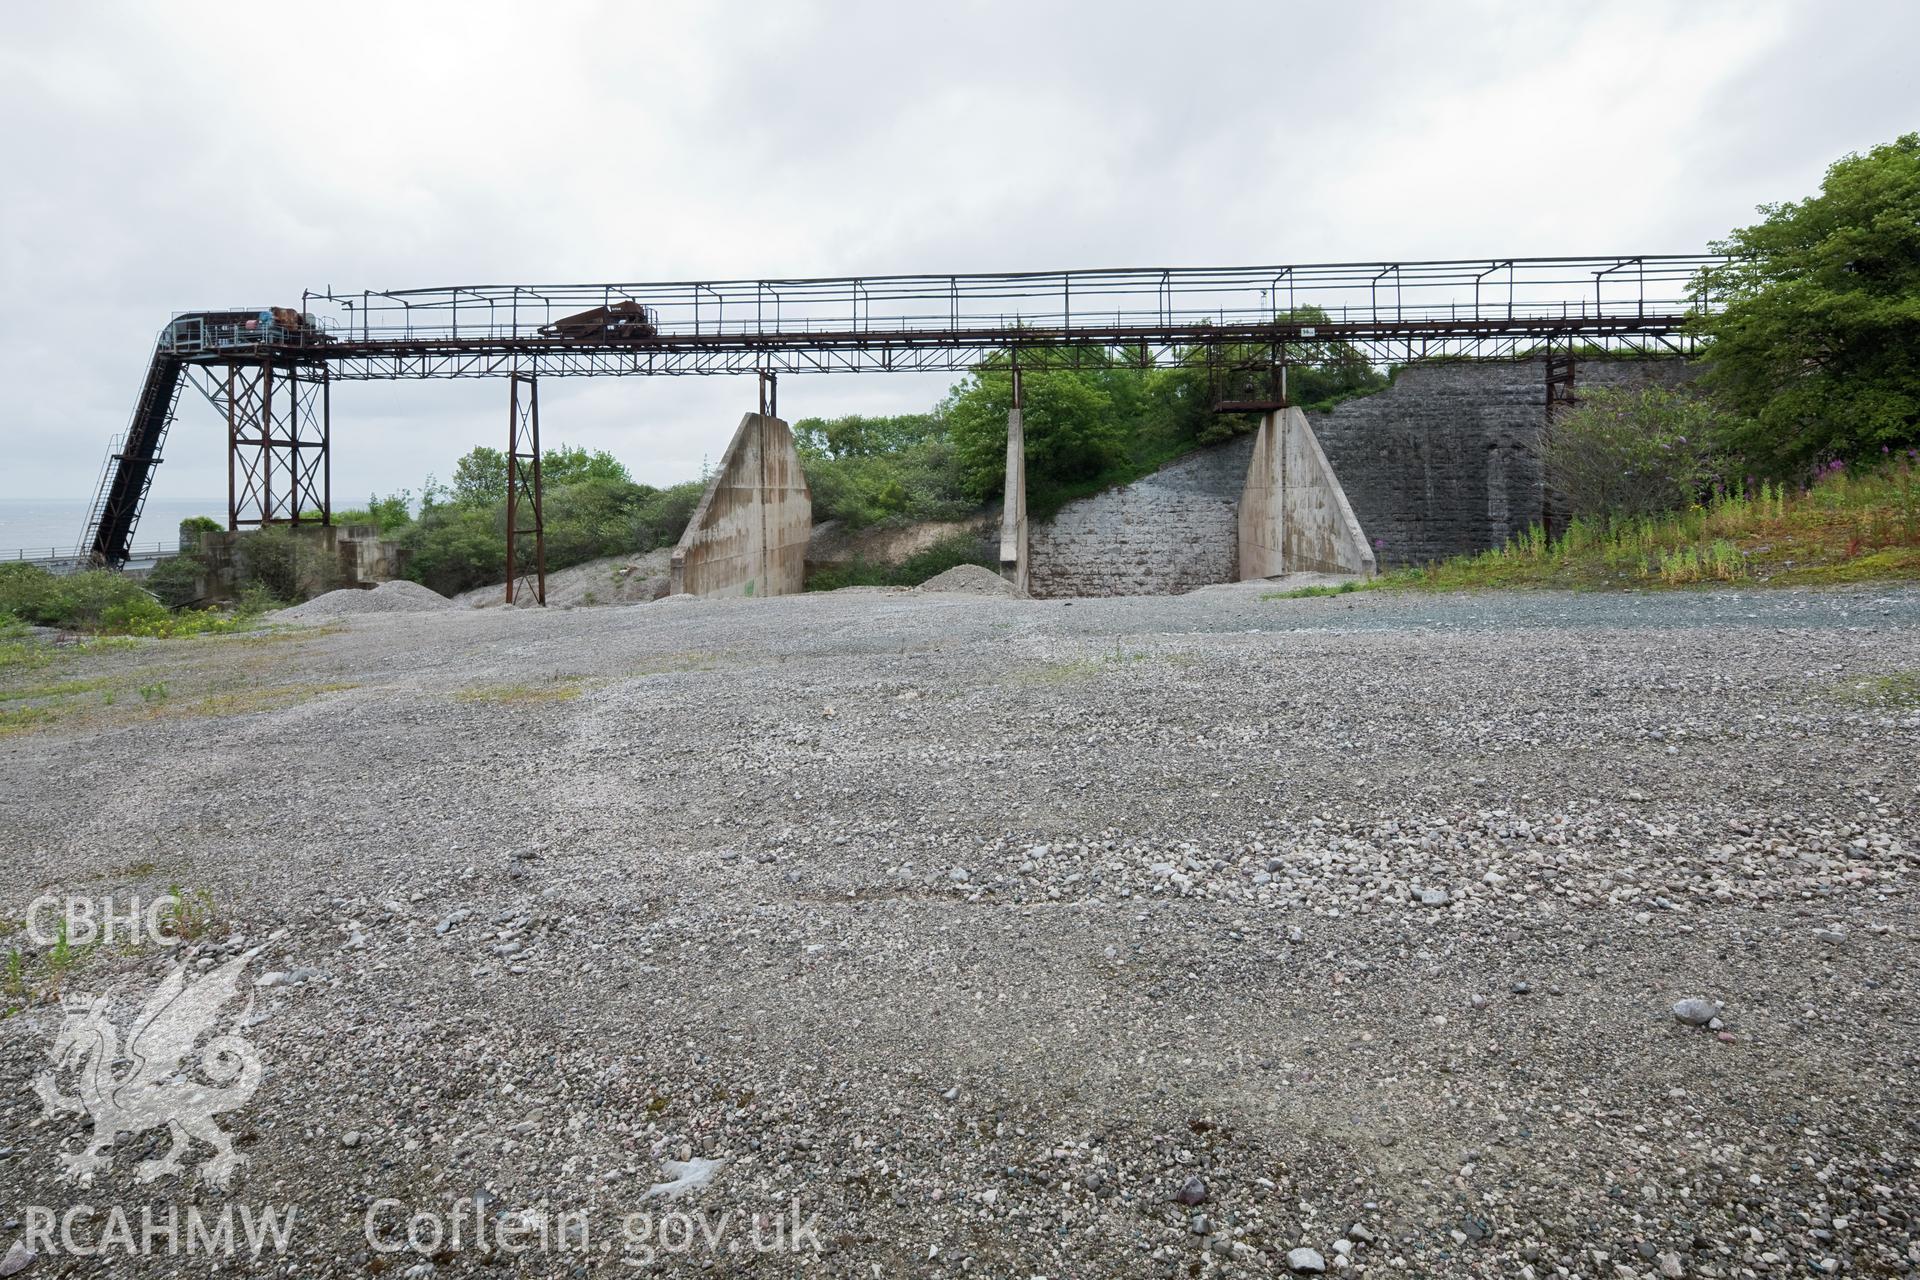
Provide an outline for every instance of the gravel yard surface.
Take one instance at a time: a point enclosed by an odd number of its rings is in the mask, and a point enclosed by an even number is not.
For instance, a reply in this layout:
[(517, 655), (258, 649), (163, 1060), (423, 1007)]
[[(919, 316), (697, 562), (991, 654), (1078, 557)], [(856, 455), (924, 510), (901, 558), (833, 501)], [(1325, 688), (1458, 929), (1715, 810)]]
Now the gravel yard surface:
[[(248, 1262), (38, 1252), (21, 1274), (1108, 1276), (1902, 1276), (1920, 1268), (1920, 1027), (1915, 819), (1920, 793), (1920, 591), (1433, 596), (1374, 593), (1274, 601), (1260, 583), (1165, 598), (1040, 601), (924, 592), (851, 592), (768, 600), (684, 600), (576, 611), (447, 609), (362, 615), (267, 636), (159, 642), (65, 657), (58, 679), (169, 688), (0, 738), (0, 909), (19, 921), (39, 894), (148, 899), (176, 884), (212, 914), (186, 952), (201, 983), (246, 957), (242, 992), (221, 1015), (258, 1052), (258, 1091), (218, 1119), (247, 1162), (224, 1190), (194, 1184), (214, 1149), (196, 1140), (181, 1171), (136, 1179), (169, 1145), (160, 1128), (124, 1136), (86, 1186), (60, 1176), (89, 1130), (83, 1115), (48, 1114), (30, 1086), (72, 1009), (36, 1002), (0, 1023), (0, 1252), (28, 1231), (28, 1206), (95, 1206), (74, 1233), (97, 1244), (114, 1210), (294, 1206), (290, 1244)], [(62, 975), (61, 992), (103, 994), (123, 1029), (183, 950), (100, 946)], [(410, 1214), (447, 1234), (405, 1247)]]

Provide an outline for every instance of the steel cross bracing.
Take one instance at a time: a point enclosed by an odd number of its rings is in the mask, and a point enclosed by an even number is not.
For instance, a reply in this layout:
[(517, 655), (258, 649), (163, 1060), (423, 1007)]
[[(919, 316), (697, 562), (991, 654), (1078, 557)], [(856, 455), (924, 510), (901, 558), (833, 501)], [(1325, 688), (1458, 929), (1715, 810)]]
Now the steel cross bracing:
[(1379, 365), (1434, 357), (1503, 358), (1531, 354), (1545, 342), (1654, 354), (1682, 354), (1693, 348), (1688, 323), (1707, 308), (1698, 281), (1719, 259), (1703, 254), (1570, 258), (1524, 258), (1264, 267), (1149, 269), (541, 286), (503, 285), (303, 295), (312, 324), (251, 334), (199, 326), (170, 348), (185, 361), (219, 363), (250, 346), (323, 360), (339, 380), (537, 376), (628, 376), (965, 370), (1018, 349), (1027, 369), (1123, 364), (1150, 367), (1245, 359), (1253, 347), (1278, 360), (1306, 358), (1316, 344), (1342, 340)]
[(324, 525), (331, 521), (329, 366), (319, 361), (283, 361), (271, 355), (253, 360), (233, 359), (194, 368), (198, 390), (226, 419), (228, 434), (229, 488), (228, 528), (309, 522)]
[(542, 463), (540, 438), (537, 379), (527, 373), (510, 373), (508, 450), (506, 456), (506, 565), (505, 603), (513, 605), (523, 593), (531, 596), (534, 603), (545, 606), (546, 587)]

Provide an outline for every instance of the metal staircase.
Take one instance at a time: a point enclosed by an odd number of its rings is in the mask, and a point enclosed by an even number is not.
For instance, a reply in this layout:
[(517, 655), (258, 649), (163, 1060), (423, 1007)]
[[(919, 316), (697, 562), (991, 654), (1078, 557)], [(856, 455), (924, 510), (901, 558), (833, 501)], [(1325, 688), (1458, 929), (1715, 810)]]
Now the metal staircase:
[(163, 341), (154, 350), (146, 378), (129, 427), (110, 444), (76, 556), (81, 566), (118, 568), (129, 559), (132, 538), (144, 506), (176, 408), (182, 384), (182, 361)]

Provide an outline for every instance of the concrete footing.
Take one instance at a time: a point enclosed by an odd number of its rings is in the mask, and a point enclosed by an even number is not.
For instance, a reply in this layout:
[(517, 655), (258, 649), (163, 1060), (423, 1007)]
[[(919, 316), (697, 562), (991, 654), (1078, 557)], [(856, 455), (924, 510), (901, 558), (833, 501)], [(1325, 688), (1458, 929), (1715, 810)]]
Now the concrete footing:
[(1293, 572), (1375, 575), (1375, 555), (1348, 502), (1347, 497), (1302, 411), (1292, 407), (1266, 414), (1256, 437), (1238, 510), (1238, 579), (1248, 581)]
[(749, 412), (743, 418), (691, 518), (671, 560), (670, 594), (745, 596), (793, 594), (804, 590), (806, 552), (812, 526), (810, 494), (788, 423), (770, 415)]
[(1022, 411), (1017, 406), (1009, 410), (1007, 454), (999, 556), (1002, 574), (1022, 595), (1030, 592), (1029, 530), (1026, 500), (1025, 459)]

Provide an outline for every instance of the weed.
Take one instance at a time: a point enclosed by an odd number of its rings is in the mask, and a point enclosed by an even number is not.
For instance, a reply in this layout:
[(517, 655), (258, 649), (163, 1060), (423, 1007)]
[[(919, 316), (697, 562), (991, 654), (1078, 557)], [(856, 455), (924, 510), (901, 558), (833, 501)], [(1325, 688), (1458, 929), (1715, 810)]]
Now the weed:
[(151, 705), (165, 702), (168, 696), (168, 690), (165, 683), (156, 683), (141, 686), (138, 691), (143, 703)]
[(58, 717), (51, 708), (30, 706), (15, 709), (0, 708), (0, 737), (25, 732), (51, 723)]
[(281, 710), (304, 702), (323, 694), (359, 688), (355, 683), (330, 683), (332, 684), (259, 686), (235, 692), (211, 694), (190, 705), (182, 706), (176, 714), (191, 717), (221, 717)]
[(107, 682), (98, 679), (81, 681), (67, 681), (52, 685), (27, 687), (9, 690), (0, 690), (0, 701), (57, 699), (101, 688)]
[(568, 675), (556, 677), (550, 682), (542, 684), (521, 683), (471, 687), (457, 692), (455, 696), (459, 702), (496, 705), (521, 705), (570, 700), (580, 695), (582, 676)]
[(1353, 579), (1336, 584), (1310, 585), (1283, 591), (1265, 593), (1260, 597), (1262, 601), (1270, 600), (1323, 597), (1343, 595), (1366, 589), (1371, 583)]
[[(54, 942), (44, 957), (44, 963), (47, 974), (47, 983), (44, 993), (47, 998), (57, 998), (64, 978), (74, 968), (92, 951), (95, 944), (76, 947), (70, 942), (68, 921), (63, 916), (58, 923)], [(24, 963), (20, 969), (24, 980)]]
[(160, 914), (159, 925), (161, 931), (184, 943), (189, 943), (204, 935), (211, 929), (216, 917), (214, 901), (210, 891), (203, 889), (187, 892), (177, 883), (169, 886), (169, 897)]
[(1920, 671), (1904, 670), (1876, 676), (1863, 677), (1841, 683), (1832, 690), (1835, 699), (1846, 704), (1869, 708), (1904, 709), (1920, 706)]
[(0, 640), (0, 673), (37, 669), (45, 666), (53, 661), (54, 653), (50, 646), (35, 641), (12, 639)]
[(1772, 482), (1719, 490), (1681, 512), (1620, 518), (1574, 520), (1560, 537), (1549, 539), (1536, 527), (1494, 550), (1385, 574), (1381, 585), (1432, 590), (1541, 586), (1578, 589), (1685, 585), (1746, 580), (1788, 586), (1920, 577), (1920, 478), (1912, 461), (1901, 457), (1874, 468), (1827, 469), (1803, 491)]

